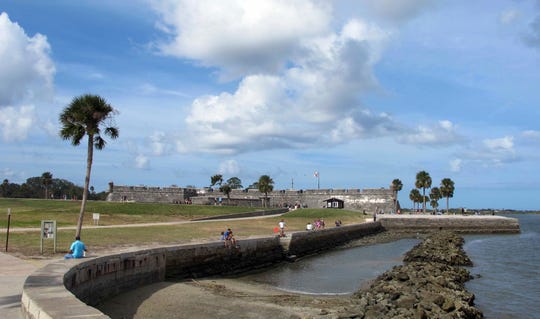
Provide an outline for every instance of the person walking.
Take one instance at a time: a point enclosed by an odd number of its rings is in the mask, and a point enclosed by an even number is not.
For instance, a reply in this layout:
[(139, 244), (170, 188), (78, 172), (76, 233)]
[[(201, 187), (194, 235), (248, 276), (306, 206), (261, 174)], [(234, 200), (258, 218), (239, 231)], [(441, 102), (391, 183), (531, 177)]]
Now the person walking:
[(286, 224), (284, 220), (285, 219), (280, 219), (282, 220), (278, 223), (280, 231), (280, 237), (286, 237), (284, 230), (286, 226)]

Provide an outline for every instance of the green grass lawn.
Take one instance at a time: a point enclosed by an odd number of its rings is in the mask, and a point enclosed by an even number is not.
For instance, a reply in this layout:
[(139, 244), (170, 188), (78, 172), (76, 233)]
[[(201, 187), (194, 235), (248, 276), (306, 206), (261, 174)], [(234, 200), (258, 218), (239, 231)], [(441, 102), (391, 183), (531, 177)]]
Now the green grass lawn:
[[(154, 203), (125, 203), (98, 201), (87, 201), (84, 224), (92, 223), (93, 213), (100, 213), (99, 225), (109, 225), (188, 220), (196, 218), (247, 212), (260, 210), (260, 208), (218, 206), (185, 205)], [(7, 209), (11, 207), (11, 227), (40, 227), (40, 220), (56, 220), (58, 226), (76, 226), (80, 209), (81, 201), (48, 200), (32, 199), (12, 199), (0, 198), (0, 229), (7, 227)], [(3, 211), (5, 218), (1, 218)]]
[[(331, 209), (300, 209), (278, 216), (264, 218), (227, 221), (211, 221), (162, 226), (147, 226), (123, 228), (84, 228), (93, 224), (92, 213), (100, 213), (100, 226), (173, 221), (187, 221), (194, 218), (240, 213), (258, 210), (259, 208), (162, 204), (154, 203), (130, 203), (88, 202), (82, 233), (82, 239), (92, 252), (97, 253), (112, 252), (134, 246), (148, 246), (167, 245), (219, 239), (220, 232), (231, 227), (239, 240), (253, 236), (271, 236), (280, 219), (285, 219), (288, 231), (304, 230), (307, 223), (319, 218), (325, 219), (327, 227), (334, 227), (334, 221), (339, 218), (344, 225), (363, 222), (366, 216), (354, 211)], [(5, 212), (0, 228), (5, 229), (7, 224), (7, 207), (11, 208), (12, 212), (10, 228), (31, 227), (37, 230), (22, 232), (10, 232), (8, 252), (23, 257), (40, 257), (40, 230), (41, 220), (56, 220), (58, 226), (76, 226), (81, 201), (67, 201), (20, 199), (0, 199), (0, 212)], [(75, 230), (58, 230), (56, 235), (57, 243), (57, 254), (53, 254), (53, 239), (44, 240), (44, 257), (58, 257), (64, 255), (74, 238)], [(4, 250), (5, 236), (0, 247)], [(4, 231), (1, 235), (6, 236)]]

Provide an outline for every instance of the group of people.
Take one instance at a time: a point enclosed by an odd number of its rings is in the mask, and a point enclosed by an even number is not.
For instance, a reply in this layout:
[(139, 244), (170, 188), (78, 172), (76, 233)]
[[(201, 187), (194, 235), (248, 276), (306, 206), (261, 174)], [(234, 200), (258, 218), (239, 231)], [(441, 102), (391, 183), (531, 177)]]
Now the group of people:
[(226, 228), (228, 229), (222, 232), (221, 233), (221, 239), (224, 243), (224, 247), (230, 248), (232, 247), (239, 248), (239, 246), (237, 243), (232, 230), (230, 229), (232, 228)]
[(318, 230), (323, 229), (325, 228), (325, 224), (324, 219), (315, 219), (313, 223), (309, 222), (308, 223), (306, 226), (306, 230), (310, 231), (313, 230)]
[[(325, 224), (324, 219), (315, 219), (313, 223), (309, 222), (307, 223), (306, 228), (307, 231), (318, 230), (324, 229), (325, 228)], [(335, 220), (335, 225), (336, 227), (340, 227), (342, 225), (342, 221), (338, 219), (339, 220)]]

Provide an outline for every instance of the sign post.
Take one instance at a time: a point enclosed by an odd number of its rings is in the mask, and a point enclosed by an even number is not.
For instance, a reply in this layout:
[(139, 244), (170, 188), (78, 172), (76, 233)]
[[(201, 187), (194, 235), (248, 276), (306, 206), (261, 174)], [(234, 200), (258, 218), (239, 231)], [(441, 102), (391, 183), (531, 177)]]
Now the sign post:
[(99, 224), (100, 214), (98, 213), (93, 213), (93, 219), (94, 225), (98, 226)]
[(43, 253), (43, 241), (46, 239), (53, 239), (54, 243), (54, 253), (56, 253), (57, 238), (56, 234), (57, 230), (57, 224), (55, 220), (42, 220), (41, 223), (41, 240), (40, 251), (42, 255)]
[(8, 250), (9, 232), (10, 226), (11, 212), (11, 208), (8, 208), (7, 211), (8, 220), (7, 221), (7, 228), (6, 239), (5, 252), (9, 251)]

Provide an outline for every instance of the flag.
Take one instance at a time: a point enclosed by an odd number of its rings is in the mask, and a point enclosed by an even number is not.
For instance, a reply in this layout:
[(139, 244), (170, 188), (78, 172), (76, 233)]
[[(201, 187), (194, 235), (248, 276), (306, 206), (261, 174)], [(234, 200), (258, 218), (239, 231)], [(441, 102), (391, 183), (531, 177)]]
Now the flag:
[(318, 178), (319, 176), (319, 172), (317, 171), (314, 172), (314, 177)]

